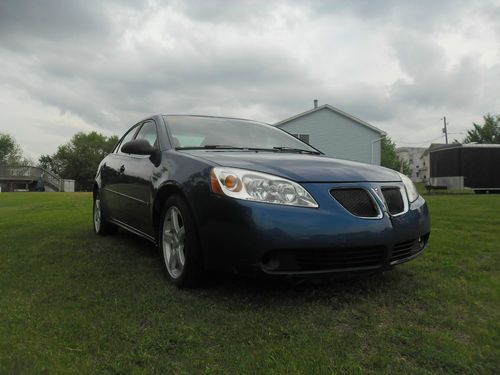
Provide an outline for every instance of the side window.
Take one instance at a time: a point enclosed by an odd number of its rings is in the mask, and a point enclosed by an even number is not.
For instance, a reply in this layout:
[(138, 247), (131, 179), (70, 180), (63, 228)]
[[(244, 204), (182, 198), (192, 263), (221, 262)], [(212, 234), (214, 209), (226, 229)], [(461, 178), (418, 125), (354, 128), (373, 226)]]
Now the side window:
[(293, 136), (299, 139), (308, 144), (309, 144), (309, 134), (290, 134)]
[(152, 121), (148, 121), (143, 124), (136, 137), (136, 139), (144, 139), (148, 141), (153, 147), (157, 147), (158, 143), (157, 138), (157, 132), (155, 123)]
[(129, 131), (123, 138), (121, 142), (118, 147), (118, 153), (123, 153), (121, 150), (124, 144), (132, 140), (134, 136), (137, 129), (137, 125), (130, 129)]
[(300, 139), (308, 144), (309, 144), (309, 134), (300, 134), (299, 137)]

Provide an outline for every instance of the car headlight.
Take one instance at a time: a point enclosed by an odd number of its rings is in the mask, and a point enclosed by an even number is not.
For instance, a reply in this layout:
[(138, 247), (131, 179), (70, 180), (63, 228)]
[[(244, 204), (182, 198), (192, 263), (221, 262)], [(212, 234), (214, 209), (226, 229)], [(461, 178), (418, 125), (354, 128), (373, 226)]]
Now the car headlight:
[(214, 167), (211, 172), (211, 187), (213, 192), (223, 195), (238, 199), (277, 204), (304, 207), (318, 207), (317, 203), (314, 199), (303, 187), (296, 183), (280, 177), (258, 172), (251, 171), (233, 168), (219, 167)]
[(407, 192), (408, 198), (410, 203), (414, 202), (419, 196), (419, 194), (417, 189), (415, 185), (410, 178), (403, 174), (399, 173), (398, 173), (404, 185)]

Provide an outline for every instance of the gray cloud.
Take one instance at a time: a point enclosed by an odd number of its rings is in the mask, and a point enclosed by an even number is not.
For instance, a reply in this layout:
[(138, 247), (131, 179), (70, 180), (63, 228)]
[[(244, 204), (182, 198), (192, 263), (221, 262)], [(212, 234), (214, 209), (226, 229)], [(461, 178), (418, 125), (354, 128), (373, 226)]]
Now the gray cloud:
[(30, 42), (37, 40), (53, 41), (57, 42), (66, 41), (80, 42), (90, 37), (96, 37), (109, 34), (110, 30), (106, 12), (99, 6), (99, 2), (91, 1), (70, 2), (66, 1), (39, 1), (15, 0), (0, 3), (0, 40), (4, 46), (8, 46), (14, 49), (25, 47), (30, 47)]
[(476, 110), (480, 113), (497, 110), (500, 103), (497, 96), (493, 94), (500, 83), (500, 64), (486, 65), (480, 62), (479, 56), (471, 54), (456, 60), (450, 65), (442, 47), (432, 40), (423, 38), (418, 33), (412, 32), (410, 33), (400, 33), (393, 38), (392, 44), (403, 72), (407, 74), (409, 79), (399, 79), (390, 88), (391, 99), (395, 104), (412, 106), (419, 109), (436, 110), (463, 109), (467, 108), (472, 111)]
[[(478, 38), (465, 17), (470, 16), (481, 22), (481, 35), (500, 53), (498, 41), (499, 19), (491, 14), (500, 12), (500, 7), (492, 2), (430, 1), (409, 3), (389, 0), (348, 2), (316, 1), (261, 1), (229, 2), (220, 0), (208, 1), (115, 1), (102, 3), (97, 1), (22, 1), (0, 3), (0, 81), (4, 90), (22, 90), (37, 102), (78, 118), (93, 128), (120, 132), (133, 122), (151, 113), (163, 112), (216, 114), (249, 117), (268, 122), (276, 121), (310, 108), (313, 99), (332, 104), (388, 131), (397, 139), (407, 139), (408, 132), (417, 127), (423, 130), (416, 136), (426, 139), (424, 119), (437, 118), (445, 113), (460, 115), (464, 123), (499, 108), (499, 101), (493, 93), (500, 84), (500, 65), (495, 61), (480, 58), (476, 50), (448, 48), (445, 37)], [(48, 142), (57, 122), (47, 120), (36, 125), (53, 124), (47, 130)]]

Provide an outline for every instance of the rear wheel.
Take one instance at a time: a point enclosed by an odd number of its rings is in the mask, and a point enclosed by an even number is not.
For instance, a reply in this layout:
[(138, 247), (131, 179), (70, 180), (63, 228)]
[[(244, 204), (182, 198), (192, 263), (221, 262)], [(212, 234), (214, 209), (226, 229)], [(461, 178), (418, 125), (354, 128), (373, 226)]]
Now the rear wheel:
[(93, 228), (95, 233), (99, 235), (105, 235), (115, 233), (117, 229), (116, 226), (110, 223), (105, 220), (105, 216), (103, 212), (103, 209), (99, 192), (94, 193), (93, 216)]
[(161, 217), (159, 242), (163, 263), (169, 280), (175, 284), (180, 288), (198, 286), (202, 276), (203, 271), (200, 247), (198, 241), (196, 230), (194, 224), (189, 208), (181, 196), (174, 195), (166, 201)]

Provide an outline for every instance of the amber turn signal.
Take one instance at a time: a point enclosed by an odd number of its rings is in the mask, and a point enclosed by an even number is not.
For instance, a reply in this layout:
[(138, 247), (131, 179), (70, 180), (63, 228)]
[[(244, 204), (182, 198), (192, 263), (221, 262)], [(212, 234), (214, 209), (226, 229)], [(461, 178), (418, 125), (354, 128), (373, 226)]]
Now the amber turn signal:
[(219, 194), (223, 194), (223, 192), (216, 175), (215, 174), (213, 169), (210, 174), (210, 179), (212, 191)]
[(233, 175), (229, 175), (225, 177), (224, 182), (224, 186), (228, 189), (232, 191), (236, 191), (236, 192), (241, 190), (241, 186), (240, 181), (238, 177)]

